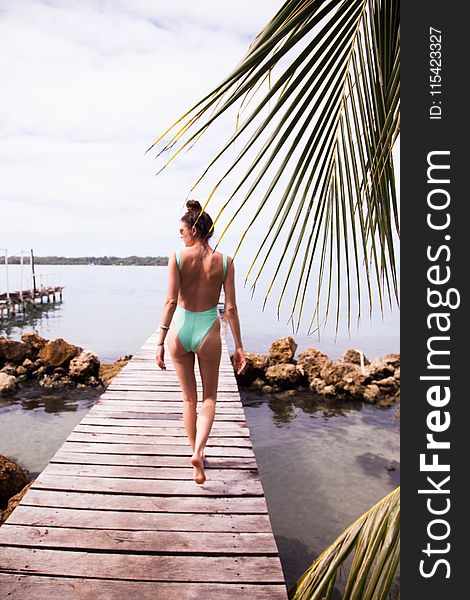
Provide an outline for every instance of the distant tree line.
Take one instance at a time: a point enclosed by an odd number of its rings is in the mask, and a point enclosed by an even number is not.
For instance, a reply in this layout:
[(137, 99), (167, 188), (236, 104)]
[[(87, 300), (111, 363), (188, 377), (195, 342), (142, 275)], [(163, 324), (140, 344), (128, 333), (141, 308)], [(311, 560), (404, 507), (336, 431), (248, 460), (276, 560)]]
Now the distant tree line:
[[(137, 256), (121, 257), (110, 256), (98, 257), (74, 257), (52, 256), (34, 256), (34, 262), (38, 265), (118, 265), (127, 266), (131, 265), (150, 266), (166, 266), (168, 263), (168, 257), (141, 257)], [(8, 258), (9, 264), (20, 264), (20, 257), (14, 256)], [(30, 256), (23, 258), (24, 264), (30, 264)]]

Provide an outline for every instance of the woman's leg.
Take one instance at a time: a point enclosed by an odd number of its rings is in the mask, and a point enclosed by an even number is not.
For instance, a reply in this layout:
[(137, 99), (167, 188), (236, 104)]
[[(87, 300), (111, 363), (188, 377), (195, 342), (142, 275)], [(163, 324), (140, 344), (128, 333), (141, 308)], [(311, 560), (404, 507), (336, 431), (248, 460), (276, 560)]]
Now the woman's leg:
[(194, 453), (191, 462), (200, 471), (201, 477), (204, 473), (203, 466), (203, 461), (204, 449), (210, 433), (214, 419), (217, 396), (218, 382), (221, 353), (220, 322), (218, 317), (214, 324), (197, 351), (199, 368), (201, 375), (203, 390), (203, 398), (202, 405), (198, 413), (196, 425), (196, 437)]
[(177, 335), (176, 328), (172, 327), (168, 333), (168, 347), (182, 391), (183, 399), (183, 418), (185, 428), (192, 451), (194, 452), (195, 448), (196, 434), (196, 423), (197, 415), (196, 411), (197, 403), (197, 395), (196, 382), (194, 368), (195, 355), (191, 352), (187, 352), (181, 344)]

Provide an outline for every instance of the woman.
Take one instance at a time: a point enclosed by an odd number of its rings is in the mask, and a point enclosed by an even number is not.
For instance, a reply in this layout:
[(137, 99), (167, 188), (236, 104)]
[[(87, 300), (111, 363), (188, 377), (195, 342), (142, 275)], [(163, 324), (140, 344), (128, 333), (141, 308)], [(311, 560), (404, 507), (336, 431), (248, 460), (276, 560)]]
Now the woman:
[[(186, 250), (173, 252), (169, 260), (169, 275), (168, 288), (162, 315), (156, 353), (157, 364), (162, 369), (166, 369), (164, 358), (164, 342), (167, 334), (169, 351), (182, 389), (184, 426), (193, 452), (191, 459), (196, 483), (203, 484), (206, 479), (204, 469), (204, 449), (214, 421), (221, 350), (220, 322), (217, 306), (222, 285), (225, 293), (225, 315), (230, 325), (235, 344), (233, 365), (238, 375), (244, 369), (245, 362), (235, 295), (234, 260), (210, 248), (208, 241), (212, 234), (212, 220), (206, 212), (201, 212), (201, 205), (196, 200), (189, 200), (186, 205), (188, 210), (181, 220), (180, 231)], [(203, 387), (202, 407), (196, 412), (197, 399), (196, 382), (194, 370), (195, 355), (197, 355)]]

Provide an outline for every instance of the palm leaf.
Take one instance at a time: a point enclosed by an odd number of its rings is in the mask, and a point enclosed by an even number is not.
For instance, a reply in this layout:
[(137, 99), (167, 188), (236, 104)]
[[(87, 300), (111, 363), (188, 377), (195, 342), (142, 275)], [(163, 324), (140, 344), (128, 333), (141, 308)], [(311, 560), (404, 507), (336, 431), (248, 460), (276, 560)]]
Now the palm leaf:
[(331, 546), (322, 553), (289, 591), (289, 599), (294, 600), (330, 600), (338, 571), (347, 557), (355, 550), (354, 555), (342, 597), (343, 600), (385, 600), (389, 592), (399, 563), (400, 549), (400, 488), (396, 488), (359, 518), (340, 535)]
[[(160, 136), (148, 150), (157, 146), (168, 156), (163, 169), (185, 149), (192, 147), (216, 120), (238, 106), (235, 132), (221, 147), (190, 191), (209, 178), (212, 167), (225, 162), (226, 153), (241, 143), (240, 150), (212, 185), (203, 210), (232, 176), (238, 181), (214, 217), (214, 225), (223, 222), (219, 243), (230, 228), (238, 227), (240, 234), (234, 256), (258, 223), (265, 224), (265, 232), (246, 275), (253, 291), (262, 280), (265, 284), (265, 304), (278, 284), (278, 316), (288, 289), (294, 293), (290, 305), (290, 320), (297, 331), (308, 305), (312, 310), (309, 332), (318, 328), (329, 319), (331, 304), (335, 303), (336, 331), (344, 311), (340, 310), (342, 296), (346, 294), (347, 327), (350, 328), (354, 287), (357, 291), (357, 319), (361, 314), (365, 289), (370, 314), (377, 298), (382, 312), (385, 296), (389, 303), (398, 302), (398, 283), (395, 255), (396, 238), (399, 233), (399, 217), (391, 150), (399, 132), (399, 81), (400, 47), (398, 0), (287, 0), (279, 11), (259, 34), (241, 61), (227, 77)], [(270, 279), (261, 279), (269, 265), (273, 274)], [(240, 229), (238, 219), (246, 224)]]

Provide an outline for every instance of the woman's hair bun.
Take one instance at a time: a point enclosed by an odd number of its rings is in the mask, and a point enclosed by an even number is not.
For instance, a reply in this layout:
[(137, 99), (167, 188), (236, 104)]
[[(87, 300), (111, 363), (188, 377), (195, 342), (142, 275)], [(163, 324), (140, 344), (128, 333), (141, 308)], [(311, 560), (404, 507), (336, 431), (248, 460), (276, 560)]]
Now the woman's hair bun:
[(196, 200), (192, 200), (192, 199), (187, 201), (186, 206), (188, 210), (196, 210), (199, 212), (201, 211), (202, 207), (200, 203)]

